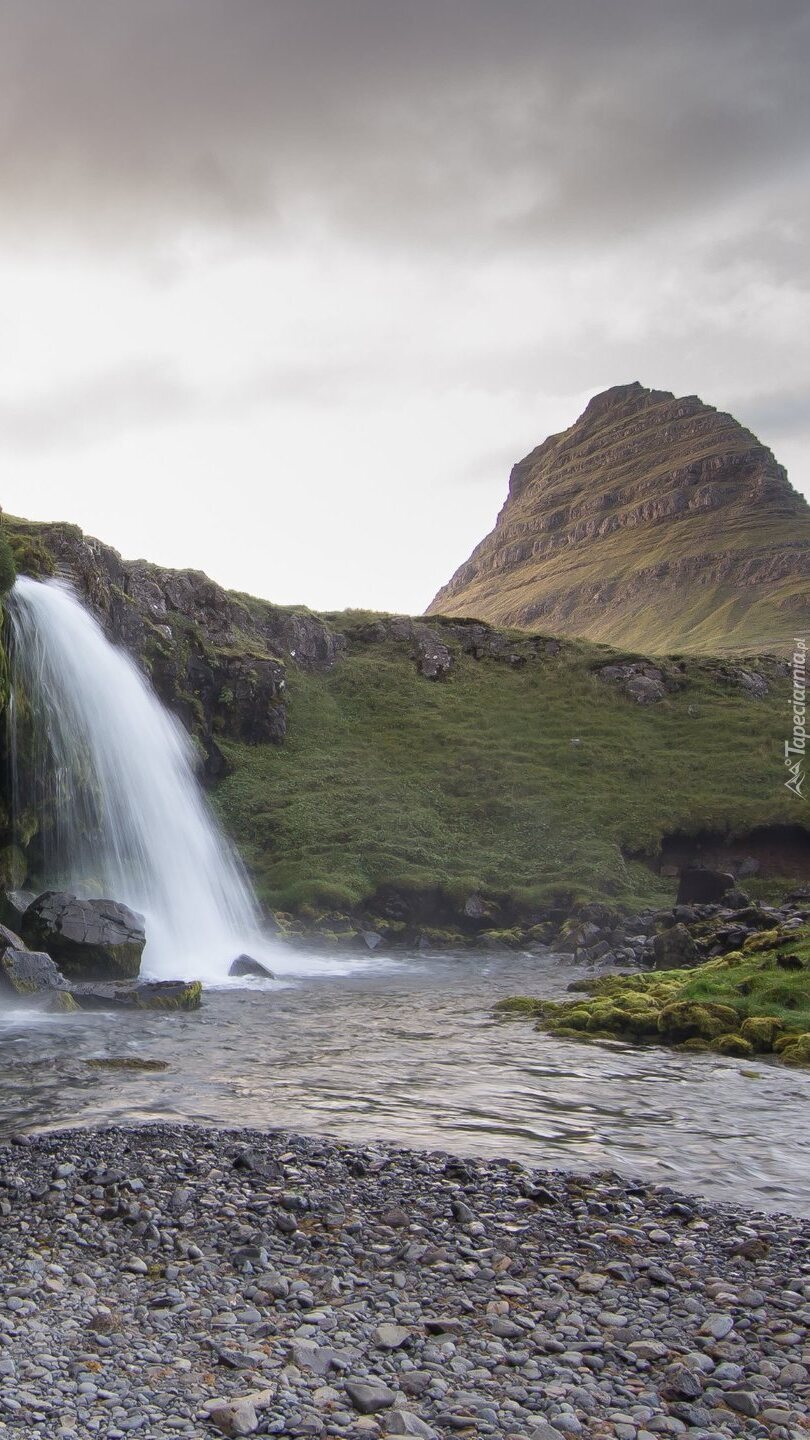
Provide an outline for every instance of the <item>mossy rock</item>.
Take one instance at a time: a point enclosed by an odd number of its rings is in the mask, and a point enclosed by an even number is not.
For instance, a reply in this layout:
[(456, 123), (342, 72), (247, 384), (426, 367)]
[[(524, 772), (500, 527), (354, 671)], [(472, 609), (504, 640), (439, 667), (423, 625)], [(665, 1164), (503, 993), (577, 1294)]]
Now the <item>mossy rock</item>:
[(202, 1002), (202, 985), (200, 981), (93, 982), (75, 982), (70, 990), (80, 1008), (89, 1010), (110, 1009), (132, 1009), (158, 1011), (188, 1011), (198, 1009)]
[(803, 1067), (810, 1067), (810, 1031), (800, 1034), (794, 1034), (780, 1037), (776, 1044), (776, 1048), (783, 1063), (790, 1066)]
[(587, 1026), (588, 1031), (604, 1030), (615, 1033), (618, 1027), (617, 1022), (618, 1011), (613, 1004), (602, 1004), (594, 1006), (590, 1013)]
[(710, 1040), (727, 1033), (738, 1024), (738, 1014), (732, 1007), (713, 1003), (687, 1000), (673, 1002), (662, 1009), (658, 1018), (658, 1032), (672, 1039), (687, 1039), (698, 1037)]
[(743, 951), (747, 955), (773, 949), (789, 938), (789, 934), (779, 929), (773, 929), (750, 937), (744, 942)]
[(80, 1008), (69, 991), (63, 990), (50, 992), (46, 995), (40, 1008), (47, 1013), (63, 1014), (76, 1013)]
[(0, 891), (18, 891), (23, 888), (28, 871), (28, 865), (24, 852), (15, 843), (0, 847)]
[(543, 1003), (531, 997), (523, 996), (510, 996), (496, 1003), (494, 1009), (497, 1014), (507, 1017), (536, 1017), (541, 1011)]
[(591, 1019), (591, 1011), (586, 1007), (574, 1006), (570, 1010), (566, 1007), (551, 1016), (552, 1026), (556, 1028), (555, 1022), (559, 1019), (559, 1024), (564, 1026), (568, 1029), (579, 1032), (587, 1030)]
[(199, 1008), (202, 1002), (202, 983), (198, 981), (179, 982), (165, 981), (163, 982), (147, 982), (134, 987), (137, 998), (137, 1006), (141, 1009), (163, 1011), (189, 1011)]
[(718, 1036), (711, 1040), (710, 1047), (712, 1052), (726, 1056), (743, 1058), (753, 1056), (755, 1048), (753, 1044), (738, 1033), (729, 1032)]
[(619, 1005), (616, 1009), (616, 1026), (620, 1031), (638, 1039), (658, 1034), (658, 1017), (660, 1012), (657, 1007), (651, 1006), (643, 1008), (629, 1007)]
[(676, 1051), (689, 1054), (704, 1053), (710, 1053), (711, 1047), (709, 1041), (696, 1037), (680, 1042), (673, 1047)]
[(785, 1029), (784, 1022), (777, 1017), (769, 1016), (752, 1016), (745, 1019), (740, 1028), (741, 1035), (752, 1044), (755, 1050), (766, 1053), (773, 1050), (776, 1039)]
[(510, 949), (521, 949), (525, 943), (525, 933), (519, 926), (508, 929), (492, 929), (479, 932), (479, 941), (483, 943)]

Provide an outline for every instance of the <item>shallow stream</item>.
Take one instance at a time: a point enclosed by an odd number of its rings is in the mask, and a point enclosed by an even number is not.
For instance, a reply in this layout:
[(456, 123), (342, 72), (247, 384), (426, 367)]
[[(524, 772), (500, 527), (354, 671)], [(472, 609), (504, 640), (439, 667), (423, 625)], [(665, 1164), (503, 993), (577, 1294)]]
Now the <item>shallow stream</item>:
[[(396, 1143), (575, 1169), (613, 1169), (753, 1207), (810, 1212), (810, 1074), (761, 1061), (743, 1061), (613, 1045), (585, 1045), (552, 1039), (522, 1022), (497, 1021), (490, 1010), (496, 999), (516, 992), (559, 996), (582, 971), (558, 959), (471, 955), (315, 962), (289, 955), (290, 968), (310, 970), (275, 986), (206, 990), (202, 1011), (187, 1014), (111, 1013), (47, 1016), (28, 1008), (0, 1015), (0, 1131), (163, 1120), (321, 1132), (354, 1141), (385, 1139)], [(167, 1062), (161, 1071), (98, 1070), (86, 1062), (101, 1057), (133, 1057)]]

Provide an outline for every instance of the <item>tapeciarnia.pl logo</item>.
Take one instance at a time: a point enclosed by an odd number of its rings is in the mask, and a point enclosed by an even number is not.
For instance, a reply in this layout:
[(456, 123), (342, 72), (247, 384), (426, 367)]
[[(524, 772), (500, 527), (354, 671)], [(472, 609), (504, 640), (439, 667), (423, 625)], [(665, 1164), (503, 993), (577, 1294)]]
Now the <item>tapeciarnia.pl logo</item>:
[(791, 664), (793, 680), (792, 697), (792, 738), (784, 742), (784, 763), (790, 773), (784, 785), (799, 798), (804, 798), (805, 759), (807, 744), (806, 699), (807, 639), (804, 635), (795, 637)]

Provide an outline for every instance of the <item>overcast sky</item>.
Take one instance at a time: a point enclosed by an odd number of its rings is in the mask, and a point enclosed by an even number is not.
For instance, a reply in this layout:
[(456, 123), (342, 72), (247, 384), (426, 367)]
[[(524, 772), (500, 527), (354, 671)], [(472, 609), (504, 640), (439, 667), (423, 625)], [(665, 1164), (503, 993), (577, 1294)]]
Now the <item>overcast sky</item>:
[(510, 465), (551, 432), (572, 423), (594, 391), (634, 379), (728, 408), (772, 447), (798, 488), (810, 492), (810, 8), (802, 0), (323, 0), (0, 0), (0, 503), (13, 514), (72, 520), (130, 556), (205, 569), (223, 583), (283, 602), (420, 611), (492, 524), (505, 495)]

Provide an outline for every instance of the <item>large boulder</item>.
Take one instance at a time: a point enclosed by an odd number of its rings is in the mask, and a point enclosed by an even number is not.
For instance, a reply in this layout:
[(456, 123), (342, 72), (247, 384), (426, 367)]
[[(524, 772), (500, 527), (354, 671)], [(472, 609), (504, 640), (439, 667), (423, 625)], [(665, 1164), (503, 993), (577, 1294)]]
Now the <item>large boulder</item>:
[(713, 904), (722, 902), (726, 893), (735, 887), (735, 879), (732, 874), (702, 867), (696, 866), (684, 869), (681, 873), (677, 895), (677, 904)]
[(26, 943), (44, 949), (70, 978), (93, 979), (119, 979), (137, 977), (145, 941), (144, 918), (121, 903), (110, 900), (83, 900), (67, 892), (48, 891), (38, 897), (24, 912), (21, 922), (22, 933)]

